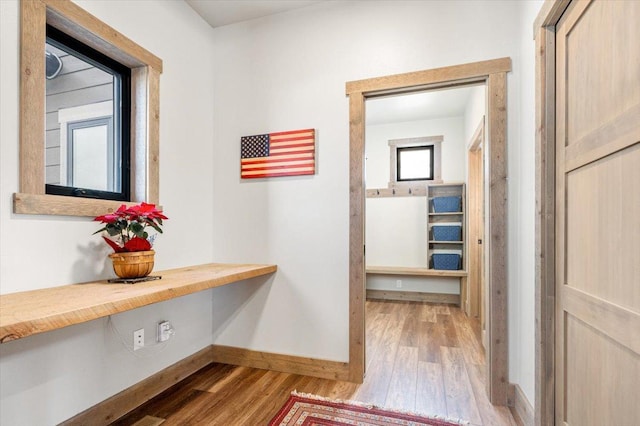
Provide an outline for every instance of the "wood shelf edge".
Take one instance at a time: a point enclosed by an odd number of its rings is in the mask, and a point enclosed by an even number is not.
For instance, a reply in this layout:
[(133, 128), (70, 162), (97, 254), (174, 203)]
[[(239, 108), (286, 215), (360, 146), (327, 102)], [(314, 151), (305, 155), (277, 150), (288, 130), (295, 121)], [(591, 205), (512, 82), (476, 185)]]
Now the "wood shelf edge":
[(155, 272), (154, 275), (161, 275), (163, 279), (135, 284), (109, 284), (106, 280), (0, 295), (0, 343), (4, 343), (44, 332), (50, 331), (85, 322), (194, 293), (244, 280), (277, 272), (277, 265), (235, 264), (206, 264)]
[(448, 277), (467, 277), (467, 271), (463, 270), (436, 270), (428, 268), (410, 267), (377, 266), (366, 266), (366, 274), (376, 274), (399, 275), (433, 276)]

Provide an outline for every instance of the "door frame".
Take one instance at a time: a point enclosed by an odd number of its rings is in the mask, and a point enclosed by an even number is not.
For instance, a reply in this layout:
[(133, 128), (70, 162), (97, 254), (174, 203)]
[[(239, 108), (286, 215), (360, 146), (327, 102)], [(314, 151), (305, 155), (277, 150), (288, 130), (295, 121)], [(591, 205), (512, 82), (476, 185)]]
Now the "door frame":
[(556, 299), (555, 282), (555, 153), (555, 98), (556, 90), (555, 67), (555, 28), (571, 0), (545, 0), (533, 25), (536, 53), (535, 78), (536, 149), (535, 182), (536, 204), (535, 227), (535, 389), (534, 425), (553, 425), (555, 420), (555, 303)]
[(511, 71), (511, 59), (507, 57), (498, 59), (355, 81), (346, 82), (346, 93), (349, 98), (350, 169), (349, 270), (349, 377), (352, 382), (362, 383), (365, 371), (365, 294), (366, 282), (364, 247), (365, 223), (365, 189), (364, 166), (365, 128), (365, 100), (374, 96), (414, 92), (420, 90), (452, 87), (473, 83), (485, 83), (487, 88), (487, 118), (488, 136), (485, 149), (488, 160), (488, 174), (484, 177), (489, 181), (487, 197), (488, 201), (488, 222), (487, 235), (489, 256), (487, 276), (490, 309), (487, 316), (487, 331), (489, 343), (487, 350), (487, 391), (490, 401), (496, 405), (507, 405), (508, 388), (507, 265), (507, 158), (506, 154), (507, 132), (507, 73)]

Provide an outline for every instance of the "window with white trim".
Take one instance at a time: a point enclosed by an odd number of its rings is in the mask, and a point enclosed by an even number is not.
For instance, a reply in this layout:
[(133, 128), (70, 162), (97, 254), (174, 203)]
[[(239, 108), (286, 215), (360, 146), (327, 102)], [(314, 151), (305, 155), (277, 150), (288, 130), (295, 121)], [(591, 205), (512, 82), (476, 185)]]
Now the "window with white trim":
[(426, 137), (409, 138), (389, 140), (390, 154), (390, 175), (389, 188), (393, 187), (418, 183), (437, 183), (442, 182), (441, 173), (441, 144), (443, 140), (443, 136), (430, 136)]

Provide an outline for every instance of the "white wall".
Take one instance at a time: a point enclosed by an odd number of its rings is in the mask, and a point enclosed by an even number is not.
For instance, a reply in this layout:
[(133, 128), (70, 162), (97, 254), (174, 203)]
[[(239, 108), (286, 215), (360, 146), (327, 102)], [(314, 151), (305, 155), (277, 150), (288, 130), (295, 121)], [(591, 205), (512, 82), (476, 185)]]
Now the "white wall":
[(465, 109), (464, 120), (464, 130), (465, 150), (469, 146), (472, 138), (482, 119), (486, 114), (486, 85), (474, 86)]
[[(427, 231), (426, 200), (424, 196), (423, 197), (366, 198), (366, 243), (367, 247), (366, 258), (367, 265), (401, 266), (414, 267), (427, 267), (427, 248), (426, 239)], [(367, 125), (366, 130), (365, 157), (366, 188), (387, 188), (390, 176), (390, 155), (389, 140), (425, 136), (443, 136), (441, 165), (442, 177), (445, 182), (460, 182), (464, 180), (466, 166), (463, 116), (446, 118), (375, 125)]]
[[(213, 173), (211, 167), (214, 150), (211, 142), (213, 133), (213, 56), (211, 50), (211, 28), (184, 2), (146, 1), (81, 1), (81, 6), (164, 60), (160, 91), (160, 200), (170, 220), (166, 222), (165, 233), (157, 239), (156, 270), (212, 262)], [(212, 309), (211, 292), (205, 292), (146, 307), (112, 317), (114, 322), (127, 339), (136, 328), (145, 327), (148, 345), (155, 339), (155, 321), (169, 319), (177, 329), (175, 339), (160, 353), (156, 353), (158, 348), (134, 355), (125, 350), (103, 319), (0, 345), (0, 425), (35, 425), (56, 424), (97, 403), (210, 344), (212, 331)], [(98, 228), (89, 218), (16, 215), (12, 213), (11, 195), (18, 191), (19, 3), (15, 0), (2, 0), (0, 4), (0, 174), (0, 290), (1, 294), (93, 280), (113, 276), (106, 255), (109, 251), (99, 237), (90, 235)]]
[(390, 149), (388, 144), (389, 140), (394, 139), (412, 138), (426, 136), (443, 136), (441, 166), (443, 182), (460, 182), (464, 180), (466, 164), (463, 160), (465, 157), (464, 116), (443, 118), (373, 125), (366, 125), (365, 160), (366, 188), (387, 188), (390, 177)]
[[(533, 309), (534, 300), (520, 285), (532, 262), (533, 242), (518, 236), (533, 234), (533, 222), (515, 219), (523, 209), (520, 193), (529, 189), (534, 176), (520, 172), (521, 143), (530, 149), (532, 134), (523, 139), (520, 120), (533, 118), (531, 99), (521, 96), (522, 86), (530, 90), (533, 52), (523, 62), (521, 37), (532, 25), (520, 17), (524, 2), (504, 1), (380, 1), (372, 2), (327, 2), (266, 18), (214, 29), (215, 81), (214, 115), (216, 155), (214, 159), (214, 253), (217, 260), (276, 262), (280, 269), (270, 288), (228, 287), (214, 292), (214, 342), (259, 350), (344, 361), (348, 359), (348, 196), (349, 192), (348, 105), (344, 87), (346, 81), (509, 56), (513, 61), (513, 72), (508, 75), (509, 223), (509, 301), (509, 321), (522, 326), (511, 332), (510, 380), (522, 384), (528, 398), (533, 401), (531, 370), (527, 367), (534, 354), (523, 354), (533, 340), (533, 318), (525, 314)], [(318, 128), (318, 171), (315, 176), (244, 182), (239, 179), (239, 140), (242, 135), (306, 127)], [(526, 112), (520, 113), (520, 104), (526, 101)], [(225, 309), (228, 314), (215, 316), (219, 309)]]
[[(509, 272), (510, 291), (509, 296), (509, 344), (510, 360), (509, 371), (510, 381), (519, 384), (532, 406), (535, 399), (535, 229), (535, 43), (533, 37), (533, 23), (543, 3), (541, 0), (528, 0), (523, 2), (520, 17), (520, 55), (514, 71), (522, 75), (517, 89), (520, 99), (517, 110), (510, 112), (518, 118), (521, 137), (517, 145), (509, 147), (509, 169), (510, 181), (509, 188), (510, 210), (509, 245), (511, 258)], [(515, 178), (517, 185), (512, 183)]]

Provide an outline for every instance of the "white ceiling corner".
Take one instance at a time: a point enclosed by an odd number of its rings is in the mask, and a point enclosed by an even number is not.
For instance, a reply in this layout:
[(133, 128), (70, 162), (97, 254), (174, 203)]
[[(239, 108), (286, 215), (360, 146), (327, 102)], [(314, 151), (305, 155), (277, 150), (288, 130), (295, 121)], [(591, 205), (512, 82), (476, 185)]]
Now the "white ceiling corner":
[(321, 1), (315, 0), (185, 0), (198, 14), (214, 28), (222, 26), (268, 16), (312, 5)]

